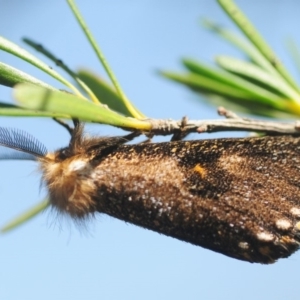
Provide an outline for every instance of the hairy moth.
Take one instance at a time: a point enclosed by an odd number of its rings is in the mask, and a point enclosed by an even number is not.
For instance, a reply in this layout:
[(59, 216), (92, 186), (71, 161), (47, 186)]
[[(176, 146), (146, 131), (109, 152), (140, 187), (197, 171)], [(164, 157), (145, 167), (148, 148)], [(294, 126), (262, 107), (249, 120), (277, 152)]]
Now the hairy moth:
[(240, 260), (257, 263), (268, 264), (289, 256), (299, 248), (300, 238), (300, 137), (284, 136), (252, 138), (219, 139), (126, 145), (127, 139), (122, 137), (103, 138), (99, 137), (86, 137), (83, 133), (83, 128), (80, 124), (75, 127), (69, 145), (52, 153), (48, 153), (43, 145), (30, 136), (18, 130), (0, 128), (0, 144), (24, 153), (24, 159), (36, 159), (42, 174), (42, 178), (48, 190), (51, 205), (60, 212), (80, 221), (97, 212), (105, 214), (183, 241), (209, 249)]

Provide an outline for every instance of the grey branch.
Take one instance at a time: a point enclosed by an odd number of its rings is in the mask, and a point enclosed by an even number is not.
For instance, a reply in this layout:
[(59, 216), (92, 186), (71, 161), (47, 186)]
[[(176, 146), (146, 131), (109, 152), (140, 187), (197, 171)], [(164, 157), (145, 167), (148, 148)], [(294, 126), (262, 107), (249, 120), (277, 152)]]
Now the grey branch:
[(227, 119), (207, 120), (187, 120), (186, 116), (183, 120), (176, 121), (172, 120), (159, 120), (151, 119), (147, 120), (152, 124), (151, 134), (156, 135), (166, 135), (175, 134), (179, 132), (186, 134), (194, 132), (203, 133), (210, 133), (224, 131), (250, 131), (275, 135), (274, 134), (280, 135), (285, 134), (300, 135), (300, 122), (296, 121), (292, 123), (287, 123), (275, 121), (255, 120), (257, 119), (242, 118), (220, 106), (218, 110), (219, 115), (223, 116)]

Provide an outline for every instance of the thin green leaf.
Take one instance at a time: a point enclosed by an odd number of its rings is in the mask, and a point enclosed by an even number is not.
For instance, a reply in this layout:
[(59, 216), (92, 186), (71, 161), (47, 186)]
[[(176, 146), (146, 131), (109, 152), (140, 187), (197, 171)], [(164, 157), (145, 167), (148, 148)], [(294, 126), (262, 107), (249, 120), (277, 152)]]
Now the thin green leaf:
[(25, 61), (26, 61), (32, 65), (33, 65), (54, 78), (62, 83), (66, 86), (70, 88), (74, 93), (80, 96), (81, 96), (81, 94), (76, 87), (69, 82), (56, 72), (47, 65), (28, 52), (24, 49), (15, 44), (8, 40), (3, 37), (0, 36), (0, 49), (20, 58)]
[(14, 96), (21, 105), (22, 107), (66, 115), (66, 114), (84, 121), (94, 122), (108, 124), (114, 126), (125, 128), (145, 130), (150, 130), (152, 125), (148, 122), (125, 117), (109, 109), (105, 106), (95, 104), (91, 102), (85, 101), (74, 95), (57, 91), (53, 91), (43, 88), (31, 85), (21, 84), (14, 87)]
[(11, 221), (2, 227), (0, 230), (2, 233), (6, 233), (12, 230), (17, 228), (17, 227), (22, 225), (26, 222), (33, 218), (37, 215), (45, 210), (50, 204), (48, 200), (44, 200), (42, 201), (31, 208), (27, 211), (22, 213), (22, 214), (15, 218)]
[(245, 99), (252, 100), (253, 96), (246, 92), (237, 88), (231, 86), (215, 79), (210, 78), (202, 75), (190, 74), (179, 74), (172, 72), (162, 72), (162, 75), (168, 78), (186, 85), (198, 91), (209, 93), (215, 93), (222, 96), (232, 97), (240, 99)]
[(121, 87), (118, 82), (103, 53), (87, 26), (80, 12), (76, 6), (74, 0), (66, 0), (69, 5), (72, 11), (83, 31), (95, 52), (98, 58), (105, 70), (120, 97), (120, 98), (124, 104), (130, 112), (131, 113), (129, 114), (138, 119), (145, 119), (145, 115), (144, 115), (135, 108), (129, 100), (121, 88)]
[(29, 83), (37, 85), (42, 86), (49, 89), (54, 89), (54, 88), (47, 84), (34, 77), (31, 76), (17, 69), (5, 64), (0, 62), (0, 84), (10, 87), (12, 87), (17, 84), (20, 83)]
[(232, 98), (227, 98), (213, 94), (205, 94), (205, 97), (203, 97), (203, 101), (211, 105), (218, 107), (223, 106), (232, 111), (261, 116), (273, 118), (278, 119), (285, 119), (298, 118), (300, 114), (296, 115), (291, 113), (281, 111), (272, 108), (268, 106), (264, 106), (263, 104), (258, 105), (252, 102), (242, 101)]
[(300, 115), (300, 108), (293, 103), (284, 102), (283, 98), (276, 100), (258, 98), (244, 90), (225, 84), (218, 80), (213, 79), (206, 76), (201, 75), (189, 74), (185, 75), (168, 72), (163, 72), (164, 76), (175, 81), (183, 84), (191, 88), (196, 91), (200, 92), (206, 95), (210, 95), (215, 94), (223, 97), (228, 99), (228, 101), (232, 101), (241, 105), (249, 106), (250, 107), (254, 106), (258, 109), (276, 109), (285, 112), (293, 113), (295, 115)]
[(94, 93), (101, 102), (101, 103), (105, 104), (111, 109), (115, 111), (119, 112), (124, 115), (134, 117), (128, 109), (121, 100), (120, 97), (113, 88), (109, 85), (103, 79), (91, 72), (87, 70), (79, 70), (78, 75), (81, 80), (85, 82)]
[(216, 57), (216, 62), (219, 66), (228, 71), (235, 74), (251, 80), (255, 82), (256, 84), (265, 86), (266, 88), (270, 88), (277, 93), (279, 93), (279, 96), (284, 96), (288, 100), (296, 102), (300, 104), (300, 94), (284, 81), (276, 76), (275, 77), (266, 72), (262, 69), (251, 63), (242, 60), (227, 56), (222, 55)]
[(231, 30), (224, 28), (217, 24), (207, 19), (203, 19), (203, 25), (207, 28), (237, 47), (238, 48), (255, 63), (260, 66), (264, 69), (269, 73), (275, 75), (273, 76), (278, 76), (278, 74), (275, 70), (270, 61), (265, 58), (254, 46), (245, 39)]
[(23, 38), (23, 41), (27, 44), (32, 47), (37, 51), (41, 53), (54, 62), (57, 66), (61, 68), (79, 84), (82, 88), (89, 96), (93, 102), (98, 103), (99, 101), (92, 91), (91, 91), (87, 85), (78, 78), (77, 74), (68, 67), (63, 61), (59, 59), (53, 54), (48, 50), (46, 49), (41, 45), (36, 43), (30, 39), (26, 38)]
[(1, 102), (0, 103), (0, 115), (3, 116), (25, 117), (49, 117), (54, 118), (52, 117), (59, 118), (71, 118), (67, 115), (65, 115), (48, 112), (34, 110), (30, 110), (17, 106)]
[(291, 85), (294, 89), (299, 90), (299, 88), (283, 65), (276, 56), (272, 49), (269, 46), (253, 25), (238, 7), (232, 0), (218, 0), (218, 2), (227, 14), (236, 24), (240, 28), (250, 41), (257, 49), (273, 66), (287, 83)]
[[(203, 77), (207, 77), (213, 80), (214, 82), (208, 81), (210, 88), (216, 92), (218, 92), (218, 88), (222, 86), (222, 90), (233, 89), (237, 89), (243, 92), (243, 98), (249, 99), (253, 98), (253, 101), (257, 102), (261, 102), (280, 108), (283, 106), (278, 102), (282, 100), (282, 98), (275, 94), (262, 88), (257, 85), (253, 84), (248, 81), (227, 72), (211, 67), (205, 65), (201, 63), (186, 59), (182, 61), (186, 67), (194, 74), (201, 76), (201, 78), (196, 78), (192, 77), (191, 80), (195, 83), (196, 80), (200, 86), (204, 85), (206, 81)], [(231, 91), (229, 95), (233, 96), (235, 93), (235, 91)], [(226, 85), (228, 86), (226, 89)]]

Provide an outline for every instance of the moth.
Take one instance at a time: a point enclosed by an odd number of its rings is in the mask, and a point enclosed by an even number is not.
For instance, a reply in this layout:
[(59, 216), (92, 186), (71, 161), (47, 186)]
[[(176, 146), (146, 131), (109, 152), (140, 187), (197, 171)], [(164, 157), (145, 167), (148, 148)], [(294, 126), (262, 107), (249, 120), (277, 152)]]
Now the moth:
[(52, 153), (47, 151), (43, 145), (30, 135), (14, 129), (0, 128), (0, 144), (24, 153), (24, 158), (37, 160), (42, 175), (42, 179), (48, 191), (50, 204), (60, 213), (65, 214), (77, 221), (81, 221), (97, 213), (103, 213), (119, 219), (192, 244), (206, 248), (233, 258), (253, 263), (270, 264), (281, 258), (288, 257), (299, 248), (300, 238), (300, 138), (291, 136), (233, 138), (156, 143), (124, 144), (133, 137), (89, 137), (84, 134), (82, 124), (77, 124), (74, 129), (68, 146)]

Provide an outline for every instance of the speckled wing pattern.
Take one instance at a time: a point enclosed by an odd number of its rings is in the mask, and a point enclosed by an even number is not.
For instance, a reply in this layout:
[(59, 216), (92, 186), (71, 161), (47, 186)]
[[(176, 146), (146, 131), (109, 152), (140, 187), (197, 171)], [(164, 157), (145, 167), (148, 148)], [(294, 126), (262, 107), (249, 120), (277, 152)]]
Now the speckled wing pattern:
[(267, 264), (290, 255), (299, 248), (300, 238), (300, 139), (289, 136), (236, 139), (220, 139), (197, 141), (184, 141), (153, 144), (123, 145), (95, 161), (92, 173), (88, 177), (96, 184), (97, 190), (93, 197), (98, 211), (157, 232), (245, 261)]

